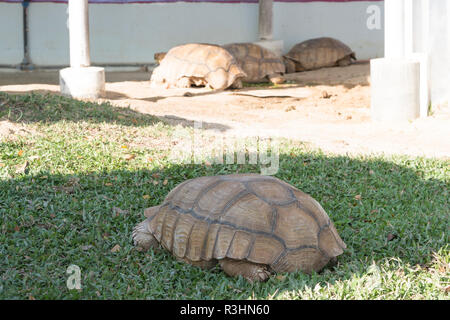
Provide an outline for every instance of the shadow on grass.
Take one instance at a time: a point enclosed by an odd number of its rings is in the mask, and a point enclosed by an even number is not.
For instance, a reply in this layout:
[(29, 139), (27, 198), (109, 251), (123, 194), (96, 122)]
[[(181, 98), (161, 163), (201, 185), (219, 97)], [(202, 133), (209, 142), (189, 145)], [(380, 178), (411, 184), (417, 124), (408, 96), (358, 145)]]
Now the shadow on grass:
[(90, 123), (113, 123), (128, 126), (134, 126), (138, 127), (151, 125), (161, 120), (153, 116), (140, 113), (127, 108), (115, 107), (108, 103), (99, 103), (82, 101), (64, 97), (59, 95), (49, 94), (22, 94), (18, 95), (14, 94), (8, 94), (0, 92), (0, 118), (6, 119), (13, 122), (31, 123), (35, 122), (52, 123), (63, 121), (71, 122), (86, 121)]
[[(15, 85), (43, 84), (54, 85), (59, 85), (59, 70), (48, 70), (44, 71), (37, 70), (30, 72), (0, 72), (0, 86)], [(113, 72), (105, 71), (105, 79), (108, 83), (128, 81), (150, 81), (150, 72), (134, 71), (122, 71), (118, 72), (112, 71)]]
[[(229, 278), (218, 268), (206, 271), (177, 261), (164, 250), (145, 253), (136, 251), (131, 242), (131, 231), (134, 225), (144, 219), (143, 209), (161, 203), (170, 190), (187, 179), (205, 175), (251, 172), (259, 172), (259, 167), (250, 165), (185, 165), (171, 163), (152, 171), (145, 168), (80, 173), (76, 175), (63, 175), (46, 172), (30, 175), (19, 175), (6, 180), (0, 180), (0, 216), (2, 220), (0, 238), (0, 268), (3, 272), (3, 286), (0, 292), (2, 298), (45, 298), (122, 299), (130, 298), (169, 299), (233, 299), (254, 298), (263, 299), (328, 283), (332, 285), (338, 281), (346, 281), (357, 275), (364, 274), (371, 263), (399, 257), (404, 265), (424, 265), (430, 262), (432, 253), (444, 247), (448, 241), (446, 230), (448, 215), (448, 181), (430, 178), (424, 166), (412, 169), (407, 160), (401, 165), (379, 159), (359, 160), (342, 156), (331, 157), (321, 154), (280, 154), (280, 168), (276, 176), (311, 195), (323, 205), (349, 249), (338, 259), (337, 265), (318, 274), (306, 275), (299, 272), (286, 275), (280, 278), (273, 276), (268, 282), (251, 285), (241, 278), (237, 279)], [(66, 286), (67, 277), (66, 270), (73, 263), (81, 268), (83, 290), (70, 292)]]
[[(62, 121), (73, 122), (85, 121), (91, 123), (112, 123), (126, 126), (141, 127), (145, 127), (162, 121), (167, 124), (176, 126), (180, 124), (184, 127), (194, 127), (194, 121), (169, 115), (165, 117), (159, 117), (135, 111), (130, 108), (116, 107), (107, 102), (101, 103), (83, 101), (69, 98), (49, 93), (45, 94), (37, 94), (33, 93), (21, 94), (12, 94), (0, 92), (0, 120), (8, 120), (13, 122), (28, 123), (40, 122), (43, 123), (54, 123)], [(225, 131), (230, 128), (223, 124), (208, 122), (203, 122), (203, 129)]]

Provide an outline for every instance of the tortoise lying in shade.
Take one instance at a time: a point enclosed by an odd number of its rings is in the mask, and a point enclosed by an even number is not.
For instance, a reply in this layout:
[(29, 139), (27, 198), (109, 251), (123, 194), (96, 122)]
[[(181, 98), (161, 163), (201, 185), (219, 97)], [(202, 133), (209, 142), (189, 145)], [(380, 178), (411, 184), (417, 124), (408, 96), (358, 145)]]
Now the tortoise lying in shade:
[(251, 83), (254, 82), (265, 82), (269, 81), (275, 84), (280, 84), (284, 82), (283, 74), (285, 73), (285, 66), (282, 59), (267, 49), (255, 44), (249, 43), (235, 43), (222, 46), (232, 54), (242, 69), (247, 75), (242, 81)]
[(201, 86), (209, 86), (214, 89), (224, 89), (229, 87), (238, 88), (242, 88), (242, 83), (241, 79), (246, 76), (232, 55), (220, 46), (208, 44), (185, 44), (170, 49), (167, 54), (161, 53), (154, 54), (160, 65), (153, 70), (150, 81), (153, 86), (162, 86), (169, 87), (173, 86), (186, 88), (192, 85)]
[(346, 45), (340, 41), (332, 38), (324, 37), (308, 40), (295, 45), (284, 57), (284, 61), (286, 66), (286, 72), (289, 73), (316, 69), (324, 67), (341, 66), (346, 66), (352, 63), (352, 59), (356, 60), (355, 53)]
[(135, 227), (133, 231), (134, 244), (144, 249), (157, 248), (159, 243), (179, 260), (204, 268), (210, 268), (219, 263), (222, 269), (230, 276), (242, 276), (250, 281), (265, 281), (272, 272), (287, 272), (302, 271), (307, 273), (321, 270), (330, 260), (343, 253), (346, 246), (338, 234), (332, 222), (320, 204), (310, 196), (277, 178), (252, 174), (228, 175), (202, 177), (185, 181), (172, 190), (161, 205), (146, 209), (144, 213), (147, 219)]

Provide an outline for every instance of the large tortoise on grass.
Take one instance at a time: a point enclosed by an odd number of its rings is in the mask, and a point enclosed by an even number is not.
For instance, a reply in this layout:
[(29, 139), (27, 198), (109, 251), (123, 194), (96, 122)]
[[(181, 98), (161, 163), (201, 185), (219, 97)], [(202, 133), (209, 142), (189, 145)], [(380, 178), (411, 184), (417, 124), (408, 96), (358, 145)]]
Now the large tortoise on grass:
[(236, 174), (234, 175), (212, 176), (202, 177), (185, 181), (172, 190), (161, 205), (146, 209), (144, 213), (147, 219), (136, 226), (133, 231), (133, 239), (135, 244), (143, 249), (157, 248), (160, 244), (169, 251), (179, 260), (204, 268), (210, 268), (219, 263), (222, 269), (230, 276), (242, 276), (251, 281), (265, 281), (272, 272), (287, 272), (302, 271), (308, 273), (321, 270), (330, 260), (343, 253), (346, 246), (338, 234), (332, 222), (320, 204), (310, 196), (277, 178), (252, 174)]
[(336, 39), (325, 37), (311, 39), (297, 44), (284, 56), (287, 73), (297, 72), (316, 69), (325, 67), (340, 66), (346, 66), (352, 63), (352, 59), (356, 60), (355, 54), (347, 45)]
[(155, 54), (155, 58), (160, 62), (159, 66), (153, 70), (150, 81), (153, 86), (178, 87), (186, 88), (192, 85), (199, 86), (209, 86), (214, 89), (225, 89), (229, 87), (238, 88), (242, 88), (242, 83), (241, 79), (246, 76), (232, 55), (220, 46), (209, 44), (200, 44), (195, 43), (177, 46), (171, 49), (166, 53), (159, 53)]
[(280, 84), (284, 82), (283, 74), (285, 73), (285, 66), (283, 60), (271, 51), (256, 44), (250, 43), (233, 43), (222, 46), (231, 53), (238, 63), (241, 69), (248, 75), (242, 79), (242, 81), (251, 83), (260, 82), (265, 82), (269, 81), (275, 84)]

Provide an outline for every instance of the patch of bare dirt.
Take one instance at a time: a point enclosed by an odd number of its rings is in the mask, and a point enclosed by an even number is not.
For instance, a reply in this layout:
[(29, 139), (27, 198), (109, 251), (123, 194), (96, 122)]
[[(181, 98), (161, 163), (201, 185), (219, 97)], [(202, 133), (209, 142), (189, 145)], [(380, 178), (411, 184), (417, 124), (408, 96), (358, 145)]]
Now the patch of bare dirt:
[(19, 124), (11, 122), (7, 120), (1, 120), (0, 118), (0, 142), (8, 140), (10, 141), (14, 141), (18, 139), (19, 137), (24, 136), (31, 134), (32, 134), (32, 131), (28, 128), (26, 128), (23, 124)]
[[(380, 123), (372, 122), (370, 116), (370, 83), (368, 63), (359, 63), (346, 67), (326, 68), (318, 70), (285, 75), (289, 83), (274, 87), (255, 87), (217, 92), (202, 88), (178, 89), (152, 89), (149, 82), (150, 74), (139, 72), (133, 78), (133, 73), (126, 73), (126, 81), (106, 82), (107, 95), (104, 99), (117, 106), (130, 107), (136, 111), (155, 115), (173, 125), (194, 126), (194, 120), (202, 122), (203, 128), (231, 136), (257, 135), (289, 138), (307, 142), (326, 151), (340, 154), (351, 153), (374, 153), (420, 155), (432, 157), (450, 157), (450, 114), (448, 105), (434, 107), (432, 116), (405, 123)], [(0, 91), (23, 92), (33, 90), (59, 91), (59, 86), (52, 84), (46, 84), (34, 79), (30, 84), (10, 85), (0, 86)], [(30, 80), (30, 74), (23, 75)], [(124, 78), (115, 76), (119, 81)]]

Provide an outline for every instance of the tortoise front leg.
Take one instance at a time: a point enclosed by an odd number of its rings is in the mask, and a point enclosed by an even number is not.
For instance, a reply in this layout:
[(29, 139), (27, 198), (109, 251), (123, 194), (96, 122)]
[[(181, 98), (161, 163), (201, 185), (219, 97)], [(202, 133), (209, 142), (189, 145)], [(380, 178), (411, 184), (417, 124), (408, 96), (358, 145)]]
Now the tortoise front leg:
[(179, 79), (178, 79), (176, 83), (176, 87), (181, 88), (190, 88), (192, 84), (192, 80), (188, 77), (183, 77)]
[(274, 84), (281, 84), (285, 82), (285, 81), (284, 77), (279, 73), (275, 73), (277, 74), (272, 74), (268, 76), (269, 81), (273, 83)]
[(147, 219), (142, 222), (136, 225), (133, 230), (132, 235), (133, 241), (135, 246), (142, 248), (143, 250), (147, 250), (151, 248), (158, 248), (159, 244), (155, 237), (149, 232), (148, 223), (148, 219)]
[(283, 61), (285, 65), (286, 69), (286, 73), (295, 73), (296, 71), (295, 62), (290, 59), (283, 57)]
[(226, 274), (233, 277), (241, 275), (250, 282), (259, 281), (265, 281), (269, 278), (270, 274), (267, 265), (258, 264), (245, 261), (229, 259), (222, 259), (218, 261), (220, 265)]
[(350, 65), (352, 62), (351, 58), (352, 57), (348, 56), (342, 59), (337, 61), (338, 66), (340, 66), (341, 67)]

